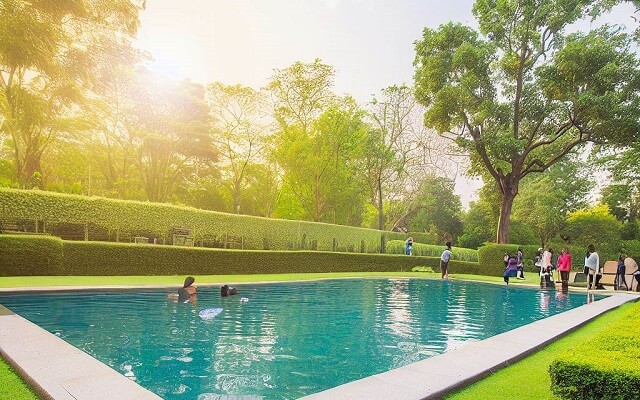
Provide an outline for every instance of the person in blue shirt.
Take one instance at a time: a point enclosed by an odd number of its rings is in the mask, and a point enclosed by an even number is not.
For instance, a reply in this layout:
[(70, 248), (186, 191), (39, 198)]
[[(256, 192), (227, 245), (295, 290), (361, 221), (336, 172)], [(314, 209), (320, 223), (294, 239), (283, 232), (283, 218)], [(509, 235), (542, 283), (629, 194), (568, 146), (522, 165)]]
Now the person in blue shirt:
[(448, 264), (450, 260), (451, 256), (451, 242), (446, 242), (446, 247), (441, 256), (440, 264), (441, 274), (442, 279), (447, 279), (448, 277)]
[(405, 241), (405, 254), (408, 255), (412, 255), (412, 251), (413, 239), (414, 238), (410, 237)]

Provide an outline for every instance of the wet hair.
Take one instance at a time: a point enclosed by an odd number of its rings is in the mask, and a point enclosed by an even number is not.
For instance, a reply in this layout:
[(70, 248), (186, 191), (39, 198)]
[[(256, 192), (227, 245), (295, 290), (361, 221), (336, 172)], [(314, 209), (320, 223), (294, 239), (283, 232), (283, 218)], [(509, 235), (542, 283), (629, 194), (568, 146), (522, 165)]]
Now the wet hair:
[(228, 285), (223, 285), (221, 288), (221, 296), (223, 297), (227, 297), (229, 294), (229, 289)]
[(192, 285), (195, 281), (195, 278), (191, 276), (189, 276), (185, 279), (184, 283), (183, 288), (185, 288)]
[(179, 288), (178, 291), (178, 301), (181, 302), (185, 302), (189, 297), (189, 295), (186, 289), (184, 288)]

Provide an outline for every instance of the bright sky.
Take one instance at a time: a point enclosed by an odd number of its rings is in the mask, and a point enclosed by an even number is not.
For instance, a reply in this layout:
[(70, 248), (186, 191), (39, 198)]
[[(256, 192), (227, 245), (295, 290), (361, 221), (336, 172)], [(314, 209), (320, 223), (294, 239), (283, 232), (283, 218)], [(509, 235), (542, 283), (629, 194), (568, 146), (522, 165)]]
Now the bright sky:
[[(437, 28), (441, 24), (451, 21), (477, 26), (471, 11), (473, 0), (180, 0), (148, 0), (141, 16), (141, 28), (138, 35), (138, 47), (148, 51), (156, 59), (149, 67), (174, 79), (188, 78), (203, 84), (219, 81), (226, 84), (243, 84), (257, 89), (266, 85), (274, 70), (285, 68), (297, 61), (310, 62), (317, 58), (336, 68), (335, 92), (352, 94), (360, 102), (368, 101), (373, 94), (390, 85), (403, 83), (412, 84), (413, 74), (414, 42), (420, 38), (423, 27)], [(456, 192), (461, 195), (465, 207), (479, 185), (478, 181), (459, 180), (456, 184)], [(631, 24), (632, 7), (619, 7), (609, 20), (614, 22)]]

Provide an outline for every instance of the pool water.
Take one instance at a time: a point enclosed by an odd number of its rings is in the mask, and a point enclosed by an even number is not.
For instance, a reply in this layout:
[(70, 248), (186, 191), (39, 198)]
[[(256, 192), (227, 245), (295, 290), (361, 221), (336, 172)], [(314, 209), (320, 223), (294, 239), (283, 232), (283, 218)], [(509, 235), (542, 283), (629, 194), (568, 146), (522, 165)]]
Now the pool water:
[[(109, 292), (26, 295), (0, 295), (0, 303), (91, 355), (164, 398), (171, 400), (195, 399), (212, 400), (236, 396), (241, 399), (294, 399), (374, 374), (386, 371), (457, 348), (469, 341), (480, 340), (587, 303), (587, 294), (570, 293), (468, 282), (415, 279), (350, 279), (290, 283), (238, 285), (239, 294), (226, 298), (219, 297), (219, 288), (200, 288), (196, 304), (180, 304), (166, 300), (169, 290), (134, 292)], [(201, 309), (222, 307), (223, 311), (213, 319), (203, 321), (198, 314)]]

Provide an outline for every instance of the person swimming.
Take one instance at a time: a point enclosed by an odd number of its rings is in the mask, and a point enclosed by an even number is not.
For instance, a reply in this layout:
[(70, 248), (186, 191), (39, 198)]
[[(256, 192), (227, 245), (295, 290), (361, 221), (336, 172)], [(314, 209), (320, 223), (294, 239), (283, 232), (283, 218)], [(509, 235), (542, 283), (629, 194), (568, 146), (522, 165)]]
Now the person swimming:
[(177, 293), (168, 294), (168, 298), (173, 301), (184, 302), (191, 301), (195, 301), (195, 297), (197, 292), (197, 287), (193, 285), (195, 278), (191, 276), (188, 276), (183, 283), (183, 287), (178, 289)]
[(230, 287), (227, 285), (223, 285), (221, 288), (221, 297), (226, 297), (232, 295), (236, 295), (238, 292), (236, 288), (234, 287)]

